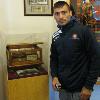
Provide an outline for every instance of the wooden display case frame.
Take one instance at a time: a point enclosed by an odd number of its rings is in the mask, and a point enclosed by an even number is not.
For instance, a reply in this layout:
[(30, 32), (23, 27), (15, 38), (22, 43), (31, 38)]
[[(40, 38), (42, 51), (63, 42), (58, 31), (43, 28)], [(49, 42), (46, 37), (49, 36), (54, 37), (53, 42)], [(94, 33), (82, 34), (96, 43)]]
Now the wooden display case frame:
[(36, 46), (40, 43), (34, 43), (32, 44), (21, 44), (7, 45), (6, 49), (7, 53), (7, 62), (9, 67), (19, 67), (29, 65), (42, 64), (43, 63), (42, 58), (42, 48), (41, 48), (38, 46)]

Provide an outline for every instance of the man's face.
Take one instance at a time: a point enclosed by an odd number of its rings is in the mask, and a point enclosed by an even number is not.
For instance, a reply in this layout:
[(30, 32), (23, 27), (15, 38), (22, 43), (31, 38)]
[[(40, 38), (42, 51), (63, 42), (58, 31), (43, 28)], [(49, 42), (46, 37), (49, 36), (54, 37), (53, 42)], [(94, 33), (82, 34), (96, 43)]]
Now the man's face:
[(68, 9), (67, 5), (62, 6), (64, 7), (56, 8), (54, 10), (54, 17), (58, 25), (62, 26), (66, 25), (70, 20), (71, 15), (72, 17), (72, 12)]

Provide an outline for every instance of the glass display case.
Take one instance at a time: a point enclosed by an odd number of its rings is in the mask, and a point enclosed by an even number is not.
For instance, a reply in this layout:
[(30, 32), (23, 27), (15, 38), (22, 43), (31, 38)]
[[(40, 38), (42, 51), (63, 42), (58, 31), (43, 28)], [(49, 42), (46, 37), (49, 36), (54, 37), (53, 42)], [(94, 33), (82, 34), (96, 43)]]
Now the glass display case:
[(47, 74), (47, 73), (43, 67), (42, 66), (43, 63), (42, 58), (42, 48), (37, 45), (42, 44), (42, 42), (36, 42), (38, 43), (27, 44), (25, 43), (8, 45), (6, 46), (7, 58), (8, 74), (8, 79), (13, 79), (25, 77), (36, 75)]

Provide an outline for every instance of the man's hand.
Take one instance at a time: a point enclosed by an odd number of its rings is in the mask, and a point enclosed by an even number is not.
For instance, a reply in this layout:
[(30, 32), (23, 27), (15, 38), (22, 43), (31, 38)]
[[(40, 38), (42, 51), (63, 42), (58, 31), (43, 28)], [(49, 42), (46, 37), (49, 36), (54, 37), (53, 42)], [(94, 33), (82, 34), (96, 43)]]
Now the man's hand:
[(56, 84), (60, 84), (61, 85), (57, 77), (54, 77), (52, 80), (52, 85), (55, 91), (56, 90), (57, 90)]
[(84, 87), (83, 86), (81, 93), (81, 100), (88, 100), (90, 98), (92, 91)]

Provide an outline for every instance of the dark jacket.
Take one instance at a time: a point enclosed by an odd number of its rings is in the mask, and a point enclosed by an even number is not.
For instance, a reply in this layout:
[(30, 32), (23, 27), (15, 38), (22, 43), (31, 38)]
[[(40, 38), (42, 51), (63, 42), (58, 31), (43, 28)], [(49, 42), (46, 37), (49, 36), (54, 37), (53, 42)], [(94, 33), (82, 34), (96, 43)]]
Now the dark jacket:
[(66, 25), (62, 27), (56, 32), (53, 34), (51, 48), (50, 62), (51, 72), (52, 77), (58, 77), (59, 80), (62, 86), (62, 88), (66, 89), (68, 91), (81, 91), (82, 87), (84, 87), (85, 85), (86, 88), (93, 89), (93, 85), (94, 85), (97, 79), (98, 75), (98, 71), (100, 63), (98, 62), (100, 62), (98, 45), (94, 35), (89, 29), (87, 26), (84, 26), (79, 23), (75, 22), (77, 21), (72, 20)]

